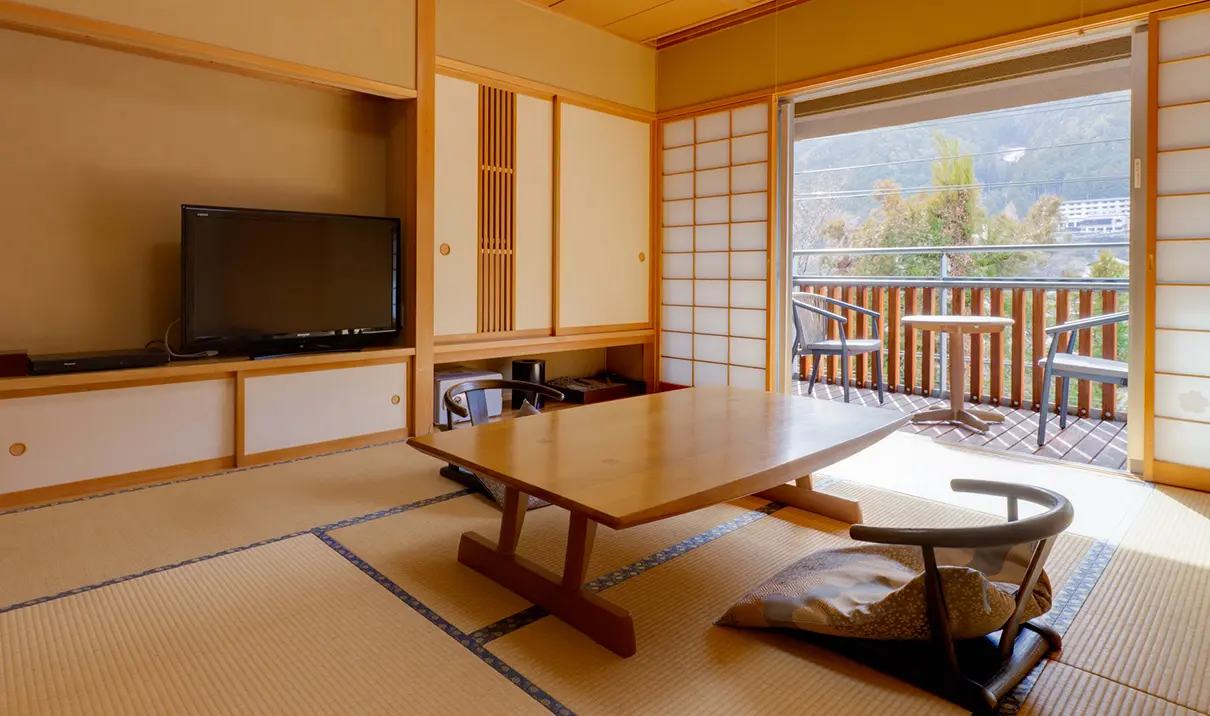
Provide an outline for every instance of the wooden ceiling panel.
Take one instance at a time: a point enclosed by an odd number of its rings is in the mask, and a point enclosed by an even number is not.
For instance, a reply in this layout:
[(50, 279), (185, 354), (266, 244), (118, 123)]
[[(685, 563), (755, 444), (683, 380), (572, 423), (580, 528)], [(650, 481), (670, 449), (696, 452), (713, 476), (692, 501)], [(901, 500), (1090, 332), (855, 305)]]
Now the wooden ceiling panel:
[(531, 3), (608, 31), (625, 38), (659, 47), (678, 42), (698, 34), (716, 31), (731, 24), (730, 19), (743, 22), (772, 12), (775, 7), (789, 7), (807, 0), (525, 0)]

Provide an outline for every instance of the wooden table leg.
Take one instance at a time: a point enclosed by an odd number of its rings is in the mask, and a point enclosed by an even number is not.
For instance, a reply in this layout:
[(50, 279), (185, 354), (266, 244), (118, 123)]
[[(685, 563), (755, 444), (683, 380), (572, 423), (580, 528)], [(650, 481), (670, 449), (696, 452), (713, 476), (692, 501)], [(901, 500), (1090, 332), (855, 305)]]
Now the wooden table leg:
[(787, 484), (779, 485), (755, 494), (758, 497), (822, 515), (843, 522), (853, 524), (862, 523), (862, 512), (859, 503), (802, 486), (800, 481), (807, 478), (800, 478), (795, 485)]
[(965, 358), (966, 354), (963, 334), (957, 330), (947, 331), (949, 337), (950, 353), (948, 370), (950, 399), (948, 408), (942, 408), (919, 412), (913, 415), (911, 419), (913, 423), (950, 422), (981, 432), (987, 432), (989, 422), (1003, 422), (1004, 416), (993, 411), (975, 409), (969, 410), (965, 408)]
[(561, 577), (514, 553), (528, 502), (527, 495), (507, 487), (505, 498), (506, 506), (502, 521), (500, 543), (496, 544), (476, 533), (464, 532), (459, 547), (457, 560), (553, 614), (620, 656), (629, 657), (636, 653), (636, 640), (632, 617), (629, 612), (583, 588), (597, 524), (580, 513), (571, 513), (564, 573)]

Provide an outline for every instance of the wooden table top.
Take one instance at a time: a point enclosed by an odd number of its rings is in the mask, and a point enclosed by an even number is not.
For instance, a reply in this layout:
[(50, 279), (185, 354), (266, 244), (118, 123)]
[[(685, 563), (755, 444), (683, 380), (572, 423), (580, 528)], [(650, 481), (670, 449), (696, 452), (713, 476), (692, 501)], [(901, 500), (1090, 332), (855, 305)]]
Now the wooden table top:
[(963, 315), (912, 315), (903, 317), (900, 322), (904, 325), (932, 331), (957, 331), (964, 334), (969, 333), (987, 333), (1002, 332), (1004, 328), (1014, 325), (1014, 319), (1007, 317), (977, 316)]
[(885, 437), (908, 420), (907, 414), (834, 402), (738, 388), (708, 387), (670, 391), (409, 439), (409, 444), (425, 453), (485, 475), (617, 529), (655, 521), (768, 489), (801, 477), (851, 455)]

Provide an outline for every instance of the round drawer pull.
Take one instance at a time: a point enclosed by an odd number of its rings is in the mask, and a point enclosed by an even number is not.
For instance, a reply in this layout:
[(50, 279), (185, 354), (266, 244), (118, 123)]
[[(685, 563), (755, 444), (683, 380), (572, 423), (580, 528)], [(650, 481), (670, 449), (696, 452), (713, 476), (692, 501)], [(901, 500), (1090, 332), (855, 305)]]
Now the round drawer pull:
[(397, 405), (400, 403), (401, 399), (399, 395), (393, 395), (391, 398), (391, 402), (393, 405)]
[(449, 255), (451, 251), (451, 248), (448, 243), (442, 243), (439, 247), (440, 254), (444, 256), (445, 255)]
[(10, 455), (17, 457), (21, 456), (27, 452), (27, 446), (23, 443), (18, 442), (12, 444), (9, 449)]
[(638, 260), (641, 262), (645, 261), (646, 257), (645, 253), (641, 252), (638, 255)]

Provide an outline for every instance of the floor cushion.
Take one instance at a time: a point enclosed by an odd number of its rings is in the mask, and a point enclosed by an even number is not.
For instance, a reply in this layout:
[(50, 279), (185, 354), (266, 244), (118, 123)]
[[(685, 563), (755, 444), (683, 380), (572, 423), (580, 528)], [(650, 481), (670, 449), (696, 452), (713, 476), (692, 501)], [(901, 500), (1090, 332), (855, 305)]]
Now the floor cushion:
[[(488, 495), (500, 506), (504, 507), (505, 491), (505, 486), (502, 482), (490, 477), (475, 473), (475, 477)], [(541, 414), (540, 411), (527, 400), (524, 400), (514, 419)], [(528, 503), (527, 510), (548, 506), (550, 503), (533, 496), (528, 496)]]
[[(866, 545), (818, 551), (790, 566), (742, 598), (716, 624), (752, 628), (787, 628), (843, 637), (886, 640), (923, 640), (931, 637), (926, 610), (922, 549), (916, 546)], [(937, 549), (936, 554), (954, 639), (978, 638), (1001, 629), (1015, 610), (1015, 595), (1032, 555), (1034, 544), (1024, 544), (1011, 547), (971, 549)], [(1050, 581), (1044, 571), (1027, 601), (1025, 619), (1039, 617), (1050, 609), (1052, 597)]]

